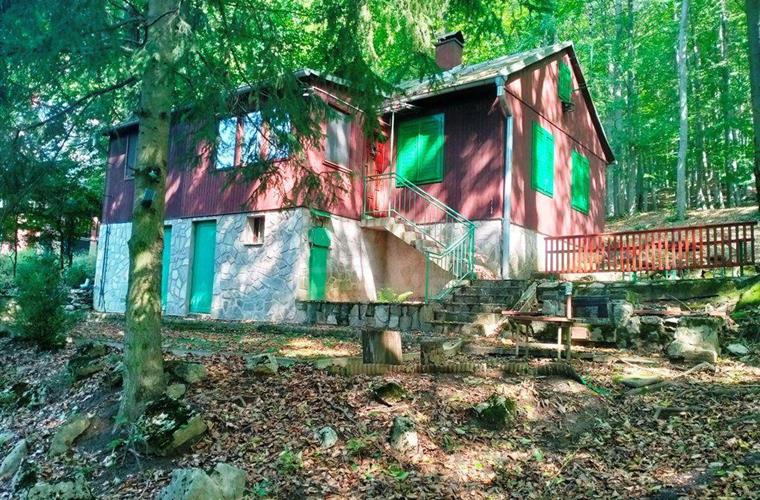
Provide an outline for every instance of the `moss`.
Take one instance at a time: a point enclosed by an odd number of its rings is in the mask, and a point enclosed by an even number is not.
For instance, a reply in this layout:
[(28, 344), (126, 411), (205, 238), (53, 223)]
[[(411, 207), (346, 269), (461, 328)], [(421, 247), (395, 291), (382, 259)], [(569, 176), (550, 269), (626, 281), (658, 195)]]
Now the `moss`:
[(508, 426), (512, 421), (516, 413), (516, 404), (514, 400), (498, 394), (492, 394), (486, 401), (474, 407), (473, 411), (478, 422), (485, 428), (493, 430), (499, 430)]
[(760, 305), (760, 280), (748, 289), (742, 292), (737, 303), (736, 307), (736, 311), (739, 311), (755, 307)]
[(388, 403), (394, 403), (399, 401), (405, 397), (406, 392), (402, 386), (395, 382), (388, 382), (378, 387), (373, 390), (373, 395), (375, 399)]

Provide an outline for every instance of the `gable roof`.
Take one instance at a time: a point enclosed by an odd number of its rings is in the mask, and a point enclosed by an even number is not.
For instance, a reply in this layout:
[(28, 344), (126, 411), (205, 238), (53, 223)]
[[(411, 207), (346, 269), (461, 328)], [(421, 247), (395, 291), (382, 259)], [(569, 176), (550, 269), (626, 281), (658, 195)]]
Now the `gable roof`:
[(506, 79), (545, 59), (564, 51), (568, 52), (581, 93), (586, 102), (608, 163), (614, 162), (614, 155), (595, 107), (592, 100), (574, 50), (573, 42), (564, 42), (553, 45), (504, 56), (473, 65), (460, 65), (432, 77), (405, 81), (397, 85), (398, 93), (386, 101), (386, 109), (390, 110), (397, 105), (443, 94), (481, 86), (494, 84), (494, 78), (501, 77)]

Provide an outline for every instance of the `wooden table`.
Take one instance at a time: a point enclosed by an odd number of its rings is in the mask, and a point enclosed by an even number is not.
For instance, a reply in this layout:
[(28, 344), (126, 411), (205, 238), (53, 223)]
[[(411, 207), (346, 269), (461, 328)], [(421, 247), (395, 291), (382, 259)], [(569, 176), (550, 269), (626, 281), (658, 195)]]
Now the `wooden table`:
[[(561, 354), (563, 343), (565, 348), (565, 360), (570, 361), (572, 356), (571, 349), (571, 328), (576, 321), (570, 318), (557, 316), (544, 316), (536, 314), (530, 314), (522, 312), (510, 311), (503, 311), (502, 314), (520, 325), (525, 326), (526, 342), (528, 335), (528, 328), (531, 323), (535, 321), (550, 323), (558, 325), (557, 346), (557, 360), (561, 359)], [(516, 357), (519, 355), (519, 344), (517, 344), (515, 353)]]

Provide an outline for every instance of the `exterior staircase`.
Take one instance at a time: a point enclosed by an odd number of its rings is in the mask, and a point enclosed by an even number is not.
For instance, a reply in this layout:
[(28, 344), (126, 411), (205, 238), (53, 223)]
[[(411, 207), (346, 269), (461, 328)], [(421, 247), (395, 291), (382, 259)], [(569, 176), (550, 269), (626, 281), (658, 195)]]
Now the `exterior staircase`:
[[(475, 235), (475, 225), (461, 214), (416, 185), (399, 177), (393, 172), (364, 177), (364, 195), (362, 217), (362, 227), (389, 232), (422, 253), (425, 258), (425, 302), (443, 299), (474, 275)], [(442, 289), (438, 290), (431, 283), (431, 266), (436, 266), (451, 277)]]
[(473, 280), (460, 286), (439, 303), (440, 307), (435, 310), (432, 322), (433, 333), (444, 335), (492, 335), (502, 320), (501, 312), (506, 309), (512, 309), (528, 286), (528, 280)]

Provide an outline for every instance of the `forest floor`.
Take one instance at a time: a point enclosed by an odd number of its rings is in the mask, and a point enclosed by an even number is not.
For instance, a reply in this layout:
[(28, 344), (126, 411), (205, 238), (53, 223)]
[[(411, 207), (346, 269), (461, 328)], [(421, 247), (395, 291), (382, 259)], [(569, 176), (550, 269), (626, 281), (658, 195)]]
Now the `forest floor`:
[(640, 213), (627, 217), (613, 219), (606, 222), (605, 230), (610, 232), (672, 227), (701, 225), (749, 221), (760, 221), (760, 213), (755, 205), (734, 208), (701, 210), (689, 210), (685, 221), (676, 221), (671, 218), (665, 218), (662, 211)]
[[(344, 330), (257, 332), (254, 325), (212, 327), (207, 324), (169, 323), (165, 330), (168, 348), (189, 346), (185, 339), (191, 335), (204, 356), (182, 356), (205, 364), (209, 378), (188, 388), (185, 401), (202, 412), (210, 431), (185, 454), (174, 458), (157, 458), (120, 449), (114, 454), (108, 446), (120, 389), (109, 387), (105, 371), (71, 385), (63, 383), (66, 362), (74, 354), (74, 345), (53, 353), (40, 353), (27, 344), (0, 338), (0, 379), (24, 380), (43, 389), (44, 401), (25, 407), (0, 409), (0, 428), (29, 439), (31, 459), (39, 465), (42, 478), (51, 481), (84, 472), (98, 498), (150, 498), (168, 483), (173, 468), (194, 466), (209, 469), (222, 461), (245, 469), (251, 498), (485, 498), (614, 497), (752, 497), (760, 488), (760, 346), (748, 344), (753, 353), (739, 360), (725, 357), (717, 365), (717, 372), (699, 372), (674, 380), (659, 391), (631, 396), (619, 382), (621, 377), (643, 372), (671, 379), (686, 369), (654, 355), (632, 362), (624, 350), (602, 362), (574, 361), (574, 367), (598, 392), (569, 379), (519, 377), (496, 379), (465, 375), (402, 374), (383, 377), (331, 375), (308, 362), (316, 356), (353, 355), (360, 351), (359, 341)], [(473, 421), (470, 409), (495, 392), (515, 398), (518, 414), (512, 427), (499, 432), (484, 430)], [(95, 422), (66, 455), (48, 459), (47, 450), (56, 428), (74, 411), (94, 414)], [(268, 378), (258, 378), (246, 371), (241, 353), (266, 351), (302, 360)], [(392, 419), (400, 414), (415, 420), (420, 448), (414, 453), (397, 453), (387, 443)], [(79, 325), (74, 336), (120, 341), (120, 320), (89, 319)], [(371, 395), (371, 387), (392, 379), (406, 388), (406, 398), (390, 406), (379, 403)], [(330, 425), (341, 438), (333, 448), (321, 449), (313, 432)], [(0, 498), (11, 497), (9, 481), (0, 482)], [(0, 457), (6, 456), (14, 440), (0, 446)]]

